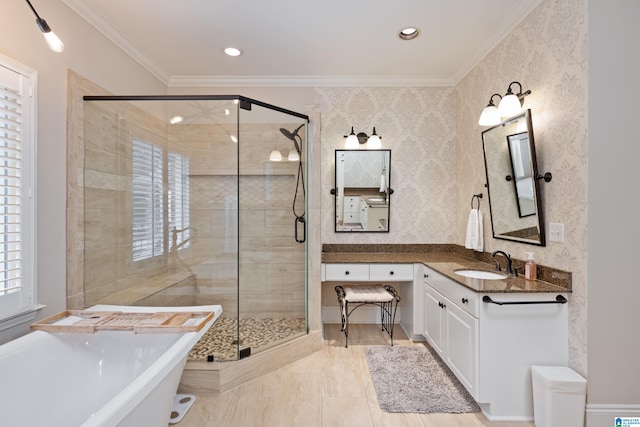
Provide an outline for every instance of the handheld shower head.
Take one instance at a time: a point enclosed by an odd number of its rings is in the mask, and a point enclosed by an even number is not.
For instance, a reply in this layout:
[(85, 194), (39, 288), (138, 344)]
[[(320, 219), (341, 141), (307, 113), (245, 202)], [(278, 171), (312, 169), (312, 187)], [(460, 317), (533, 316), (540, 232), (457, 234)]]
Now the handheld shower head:
[[(298, 134), (299, 130), (306, 124), (303, 123), (292, 132), (288, 131), (287, 129), (281, 128), (279, 130), (284, 136), (292, 141), (299, 156), (298, 161), (298, 171), (296, 181), (296, 186), (293, 199), (293, 204), (292, 208), (295, 218), (295, 239), (297, 243), (302, 243), (306, 241), (305, 213), (304, 208), (302, 213), (300, 216), (296, 211), (296, 200), (298, 195), (298, 191), (301, 186), (303, 197), (305, 197), (305, 188), (303, 172), (303, 167), (300, 144), (302, 144), (302, 139)], [(298, 236), (298, 227), (302, 224), (302, 231), (303, 235), (301, 239)], [(300, 143), (295, 139), (299, 137)]]
[(301, 150), (299, 145), (295, 138), (299, 135), (298, 134), (299, 130), (304, 126), (304, 122), (292, 132), (288, 131), (287, 129), (281, 128), (280, 127), (280, 131), (284, 136), (293, 141), (296, 150), (299, 155), (301, 154)]

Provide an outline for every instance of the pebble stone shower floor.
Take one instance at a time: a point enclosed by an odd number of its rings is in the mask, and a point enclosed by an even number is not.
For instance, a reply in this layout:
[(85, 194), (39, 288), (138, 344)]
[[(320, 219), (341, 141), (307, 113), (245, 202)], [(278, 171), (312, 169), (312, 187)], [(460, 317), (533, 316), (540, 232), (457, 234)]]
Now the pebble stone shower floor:
[[(240, 320), (240, 350), (249, 347), (254, 354), (257, 350), (264, 349), (283, 341), (291, 337), (306, 333), (306, 324), (305, 319), (292, 318), (284, 319), (262, 318), (246, 318)], [(238, 337), (237, 318), (219, 318), (191, 350), (188, 360), (198, 361), (207, 360), (208, 356), (213, 355), (215, 361), (229, 361), (238, 359), (237, 353), (238, 347), (236, 343)]]

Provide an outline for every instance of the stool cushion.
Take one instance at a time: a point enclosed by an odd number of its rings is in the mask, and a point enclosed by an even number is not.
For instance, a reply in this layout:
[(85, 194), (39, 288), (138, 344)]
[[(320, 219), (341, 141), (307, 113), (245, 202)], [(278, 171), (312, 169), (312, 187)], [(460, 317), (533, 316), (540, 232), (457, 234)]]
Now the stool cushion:
[(388, 302), (394, 299), (393, 295), (386, 291), (382, 285), (363, 285), (359, 286), (344, 286), (345, 298), (343, 299), (347, 302)]

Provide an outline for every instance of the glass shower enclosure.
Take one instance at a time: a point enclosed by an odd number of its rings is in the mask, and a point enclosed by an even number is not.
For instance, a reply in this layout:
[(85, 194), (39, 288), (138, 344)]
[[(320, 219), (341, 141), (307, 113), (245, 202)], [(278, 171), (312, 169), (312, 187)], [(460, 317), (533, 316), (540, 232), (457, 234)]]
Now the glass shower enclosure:
[(84, 96), (84, 305), (107, 304), (142, 306), (175, 306), (220, 304), (224, 313), (191, 352), (190, 360), (227, 361), (236, 360), (308, 333), (307, 308), (306, 178), (307, 116), (241, 96)]

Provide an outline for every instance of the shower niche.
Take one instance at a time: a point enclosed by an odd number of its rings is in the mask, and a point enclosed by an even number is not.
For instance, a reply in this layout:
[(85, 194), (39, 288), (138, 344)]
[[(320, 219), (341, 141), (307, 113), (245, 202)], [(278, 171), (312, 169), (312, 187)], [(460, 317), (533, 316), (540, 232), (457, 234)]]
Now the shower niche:
[(82, 193), (84, 246), (83, 305), (108, 304), (151, 306), (173, 306), (221, 304), (223, 314), (192, 352), (189, 360), (236, 360), (307, 333), (306, 171), (307, 116), (242, 96), (84, 96), (84, 136)]

